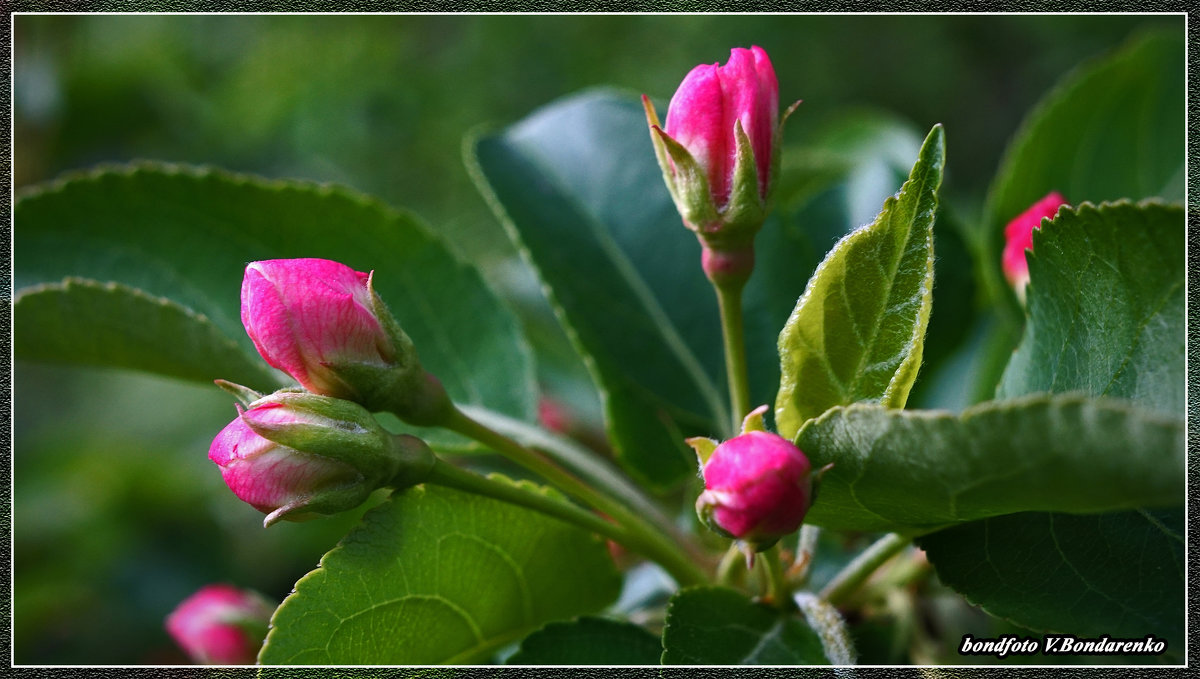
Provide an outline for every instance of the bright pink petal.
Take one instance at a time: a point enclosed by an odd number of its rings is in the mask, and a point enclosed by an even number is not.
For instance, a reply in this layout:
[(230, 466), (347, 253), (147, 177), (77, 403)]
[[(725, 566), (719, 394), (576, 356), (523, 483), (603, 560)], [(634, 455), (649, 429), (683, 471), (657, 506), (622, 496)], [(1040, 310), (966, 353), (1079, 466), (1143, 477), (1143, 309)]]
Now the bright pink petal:
[(732, 168), (729, 164), (730, 140), (726, 127), (725, 109), (718, 66), (705, 64), (694, 67), (687, 75), (670, 102), (664, 128), (665, 133), (685, 147), (706, 171), (714, 200), (718, 205), (723, 204), (729, 193), (729, 174)]

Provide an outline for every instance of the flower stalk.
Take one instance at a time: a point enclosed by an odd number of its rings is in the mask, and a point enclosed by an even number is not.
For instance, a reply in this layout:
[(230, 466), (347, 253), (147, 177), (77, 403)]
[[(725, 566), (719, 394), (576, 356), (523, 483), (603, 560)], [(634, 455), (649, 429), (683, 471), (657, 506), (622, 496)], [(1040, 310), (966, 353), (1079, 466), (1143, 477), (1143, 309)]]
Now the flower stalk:
[(630, 549), (656, 561), (670, 573), (681, 586), (700, 584), (708, 580), (707, 576), (676, 542), (642, 517), (629, 510), (625, 505), (600, 492), (563, 469), (539, 452), (526, 448), (514, 440), (481, 424), (455, 408), (447, 420), (442, 423), (443, 427), (477, 441), (544, 478), (562, 491), (610, 517), (626, 531), (624, 535), (611, 537)]

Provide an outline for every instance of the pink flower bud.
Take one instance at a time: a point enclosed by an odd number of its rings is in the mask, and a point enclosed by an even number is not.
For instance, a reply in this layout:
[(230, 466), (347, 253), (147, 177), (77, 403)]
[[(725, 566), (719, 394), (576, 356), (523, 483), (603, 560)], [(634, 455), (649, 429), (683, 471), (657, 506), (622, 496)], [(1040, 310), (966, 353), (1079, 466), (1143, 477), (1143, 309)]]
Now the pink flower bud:
[(1006, 244), (1002, 255), (1002, 266), (1005, 276), (1021, 298), (1024, 299), (1024, 289), (1029, 279), (1028, 267), (1026, 259), (1026, 250), (1031, 250), (1033, 246), (1033, 230), (1040, 227), (1044, 218), (1053, 218), (1059, 207), (1067, 203), (1063, 196), (1057, 192), (1051, 192), (1008, 223), (1005, 229)]
[(664, 132), (688, 150), (706, 173), (712, 198), (719, 208), (730, 199), (738, 150), (735, 126), (738, 121), (749, 140), (757, 175), (759, 196), (765, 200), (770, 180), (775, 136), (779, 122), (778, 84), (773, 67), (765, 51), (756, 45), (750, 49), (734, 48), (726, 65), (698, 65), (686, 76), (671, 100), (666, 118)]
[(412, 343), (371, 286), (371, 276), (334, 261), (317, 259), (255, 261), (246, 267), (242, 290), (242, 321), (260, 354), (269, 364), (288, 373), (311, 392), (355, 401), (374, 411), (390, 411), (413, 425), (442, 425), (454, 408), (440, 382), (421, 367)]
[(335, 366), (343, 364), (368, 364), (386, 366), (395, 359), (395, 351), (392, 342), (375, 311), (374, 295), (368, 287), (369, 275), (334, 261), (319, 259), (291, 259), (253, 262), (247, 266), (242, 287), (242, 321), (257, 350), (270, 365), (286, 372), (311, 392), (346, 398), (354, 397), (354, 390), (335, 372)]
[(757, 552), (768, 547), (800, 526), (812, 501), (813, 487), (809, 460), (795, 445), (778, 435), (763, 431), (750, 431), (717, 445), (708, 458), (702, 471), (706, 488), (697, 499), (697, 512), (713, 530), (752, 545)]
[[(252, 407), (228, 425), (213, 439), (208, 456), (220, 469), (225, 482), (238, 498), (267, 514), (266, 525), (282, 518), (306, 518), (299, 510), (308, 509), (330, 491), (338, 493), (359, 484), (361, 477), (358, 471), (347, 463), (328, 457), (304, 452), (278, 444), (256, 433), (248, 422), (279, 426), (312, 424), (294, 410), (273, 404)], [(359, 502), (370, 492), (372, 488), (365, 491)], [(340, 509), (348, 509), (356, 503)]]
[(168, 633), (195, 662), (203, 664), (226, 665), (254, 664), (275, 606), (256, 593), (237, 589), (227, 585), (216, 584), (206, 586), (178, 605), (167, 618), (165, 624)]

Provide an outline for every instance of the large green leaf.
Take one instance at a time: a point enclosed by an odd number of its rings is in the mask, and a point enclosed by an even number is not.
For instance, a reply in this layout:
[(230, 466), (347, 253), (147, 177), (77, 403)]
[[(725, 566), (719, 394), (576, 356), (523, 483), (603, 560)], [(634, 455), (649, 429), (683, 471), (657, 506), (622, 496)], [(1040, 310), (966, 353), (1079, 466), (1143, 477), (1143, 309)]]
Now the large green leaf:
[(944, 135), (941, 126), (935, 126), (922, 146), (918, 159), (899, 194), (887, 200), (875, 221), (841, 240), (817, 269), (779, 337), (782, 376), (774, 410), (778, 429), (785, 437), (793, 437), (803, 423), (834, 406), (869, 400), (896, 408), (903, 407), (920, 365), (924, 335), (932, 302), (933, 270), (933, 224), (945, 157)]
[(1083, 391), (1093, 395), (1125, 398), (1168, 415), (1183, 416), (1185, 385), (1184, 269), (1185, 217), (1182, 207), (1154, 203), (1132, 204), (1125, 202), (1063, 210), (1051, 223), (1034, 232), (1034, 247), (1028, 258), (1031, 279), (1028, 295), (1029, 318), (1021, 345), (1013, 356), (997, 391), (1000, 398), (1036, 392)]
[(1060, 191), (1071, 204), (1157, 197), (1175, 201), (1183, 198), (1185, 137), (1184, 44), (1182, 32), (1161, 32), (1140, 36), (1119, 52), (1087, 64), (1066, 77), (1031, 111), (1009, 145), (990, 190), (981, 233), (988, 280), (998, 291), (1006, 287), (999, 267), (1004, 225), (1050, 191)]
[(1184, 526), (1182, 509), (1159, 511), (1132, 511), (1086, 516), (1051, 513), (1020, 513), (952, 528), (919, 538), (941, 580), (989, 612), (1037, 630), (1069, 633), (1081, 637), (1107, 635), (1116, 638), (1144, 638), (1148, 633), (1168, 640), (1168, 653), (1182, 658), (1184, 635)]
[(265, 664), (422, 664), (478, 662), (548, 622), (596, 611), (616, 598), (620, 582), (603, 541), (575, 527), (523, 508), (475, 495), (431, 486), (411, 488), (364, 516), (364, 523), (321, 559), (321, 566), (298, 581), (294, 592), (278, 607), (259, 661)]
[(669, 606), (663, 637), (662, 663), (666, 665), (828, 665), (821, 639), (799, 613), (785, 613), (776, 608), (754, 602), (734, 590), (718, 587), (701, 587), (685, 589), (673, 597)]
[(506, 661), (511, 665), (658, 665), (662, 654), (661, 640), (642, 627), (632, 623), (592, 617), (584, 617), (574, 621), (550, 623), (522, 641), (520, 649)]
[(892, 530), (917, 534), (945, 525), (1024, 511), (1098, 512), (1142, 507), (1179, 505), (1183, 500), (1185, 447), (1182, 421), (1134, 408), (1128, 403), (1069, 396), (1034, 396), (1012, 401), (994, 401), (967, 409), (960, 415), (934, 411), (899, 411), (864, 405), (837, 408), (806, 425), (796, 440), (816, 468), (832, 462), (834, 466), (823, 478), (818, 497), (806, 520), (818, 525), (851, 530)]
[(220, 378), (243, 380), (251, 386), (268, 389), (280, 384), (259, 358), (240, 323), (239, 293), (244, 265), (251, 260), (318, 256), (339, 261), (360, 270), (376, 272), (375, 285), (417, 346), (422, 361), (457, 400), (485, 406), (516, 417), (531, 418), (535, 395), (529, 351), (511, 314), (488, 289), (474, 269), (457, 260), (418, 220), (347, 189), (291, 181), (270, 181), (213, 170), (159, 165), (136, 165), (79, 174), (21, 195), (15, 210), (15, 343), (17, 357), (127, 367), (205, 381)]

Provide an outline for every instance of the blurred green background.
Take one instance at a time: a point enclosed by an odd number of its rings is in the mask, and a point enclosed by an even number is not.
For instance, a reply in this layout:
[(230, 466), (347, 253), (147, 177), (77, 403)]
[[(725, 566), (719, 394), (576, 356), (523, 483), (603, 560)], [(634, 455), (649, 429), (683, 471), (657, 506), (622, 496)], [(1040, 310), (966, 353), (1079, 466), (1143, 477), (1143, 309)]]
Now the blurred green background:
[[(939, 121), (946, 126), (949, 150), (945, 200), (962, 219), (975, 220), (1001, 153), (1026, 111), (1055, 82), (1083, 60), (1105, 53), (1147, 27), (1183, 25), (1180, 16), (704, 16), (17, 16), (14, 37), (14, 179), (17, 190), (74, 169), (141, 158), (214, 165), (255, 174), (341, 183), (414, 211), (520, 306), (536, 293), (502, 231), (471, 184), (460, 158), (463, 134), (480, 125), (504, 126), (557, 98), (590, 86), (609, 85), (650, 95), (663, 104), (692, 65), (726, 60), (729, 47), (759, 44), (773, 57), (783, 101), (805, 100), (789, 124), (790, 139), (854, 106), (891, 111), (923, 131)], [(261, 529), (261, 515), (233, 498), (204, 454), (212, 437), (234, 414), (230, 398), (216, 389), (117, 372), (17, 363), (14, 378), (14, 661), (20, 663), (81, 664), (184, 662), (162, 630), (162, 619), (178, 601), (209, 581), (228, 581), (280, 600), (357, 519), (353, 516)], [(530, 332), (554, 334), (539, 323), (535, 304)]]

